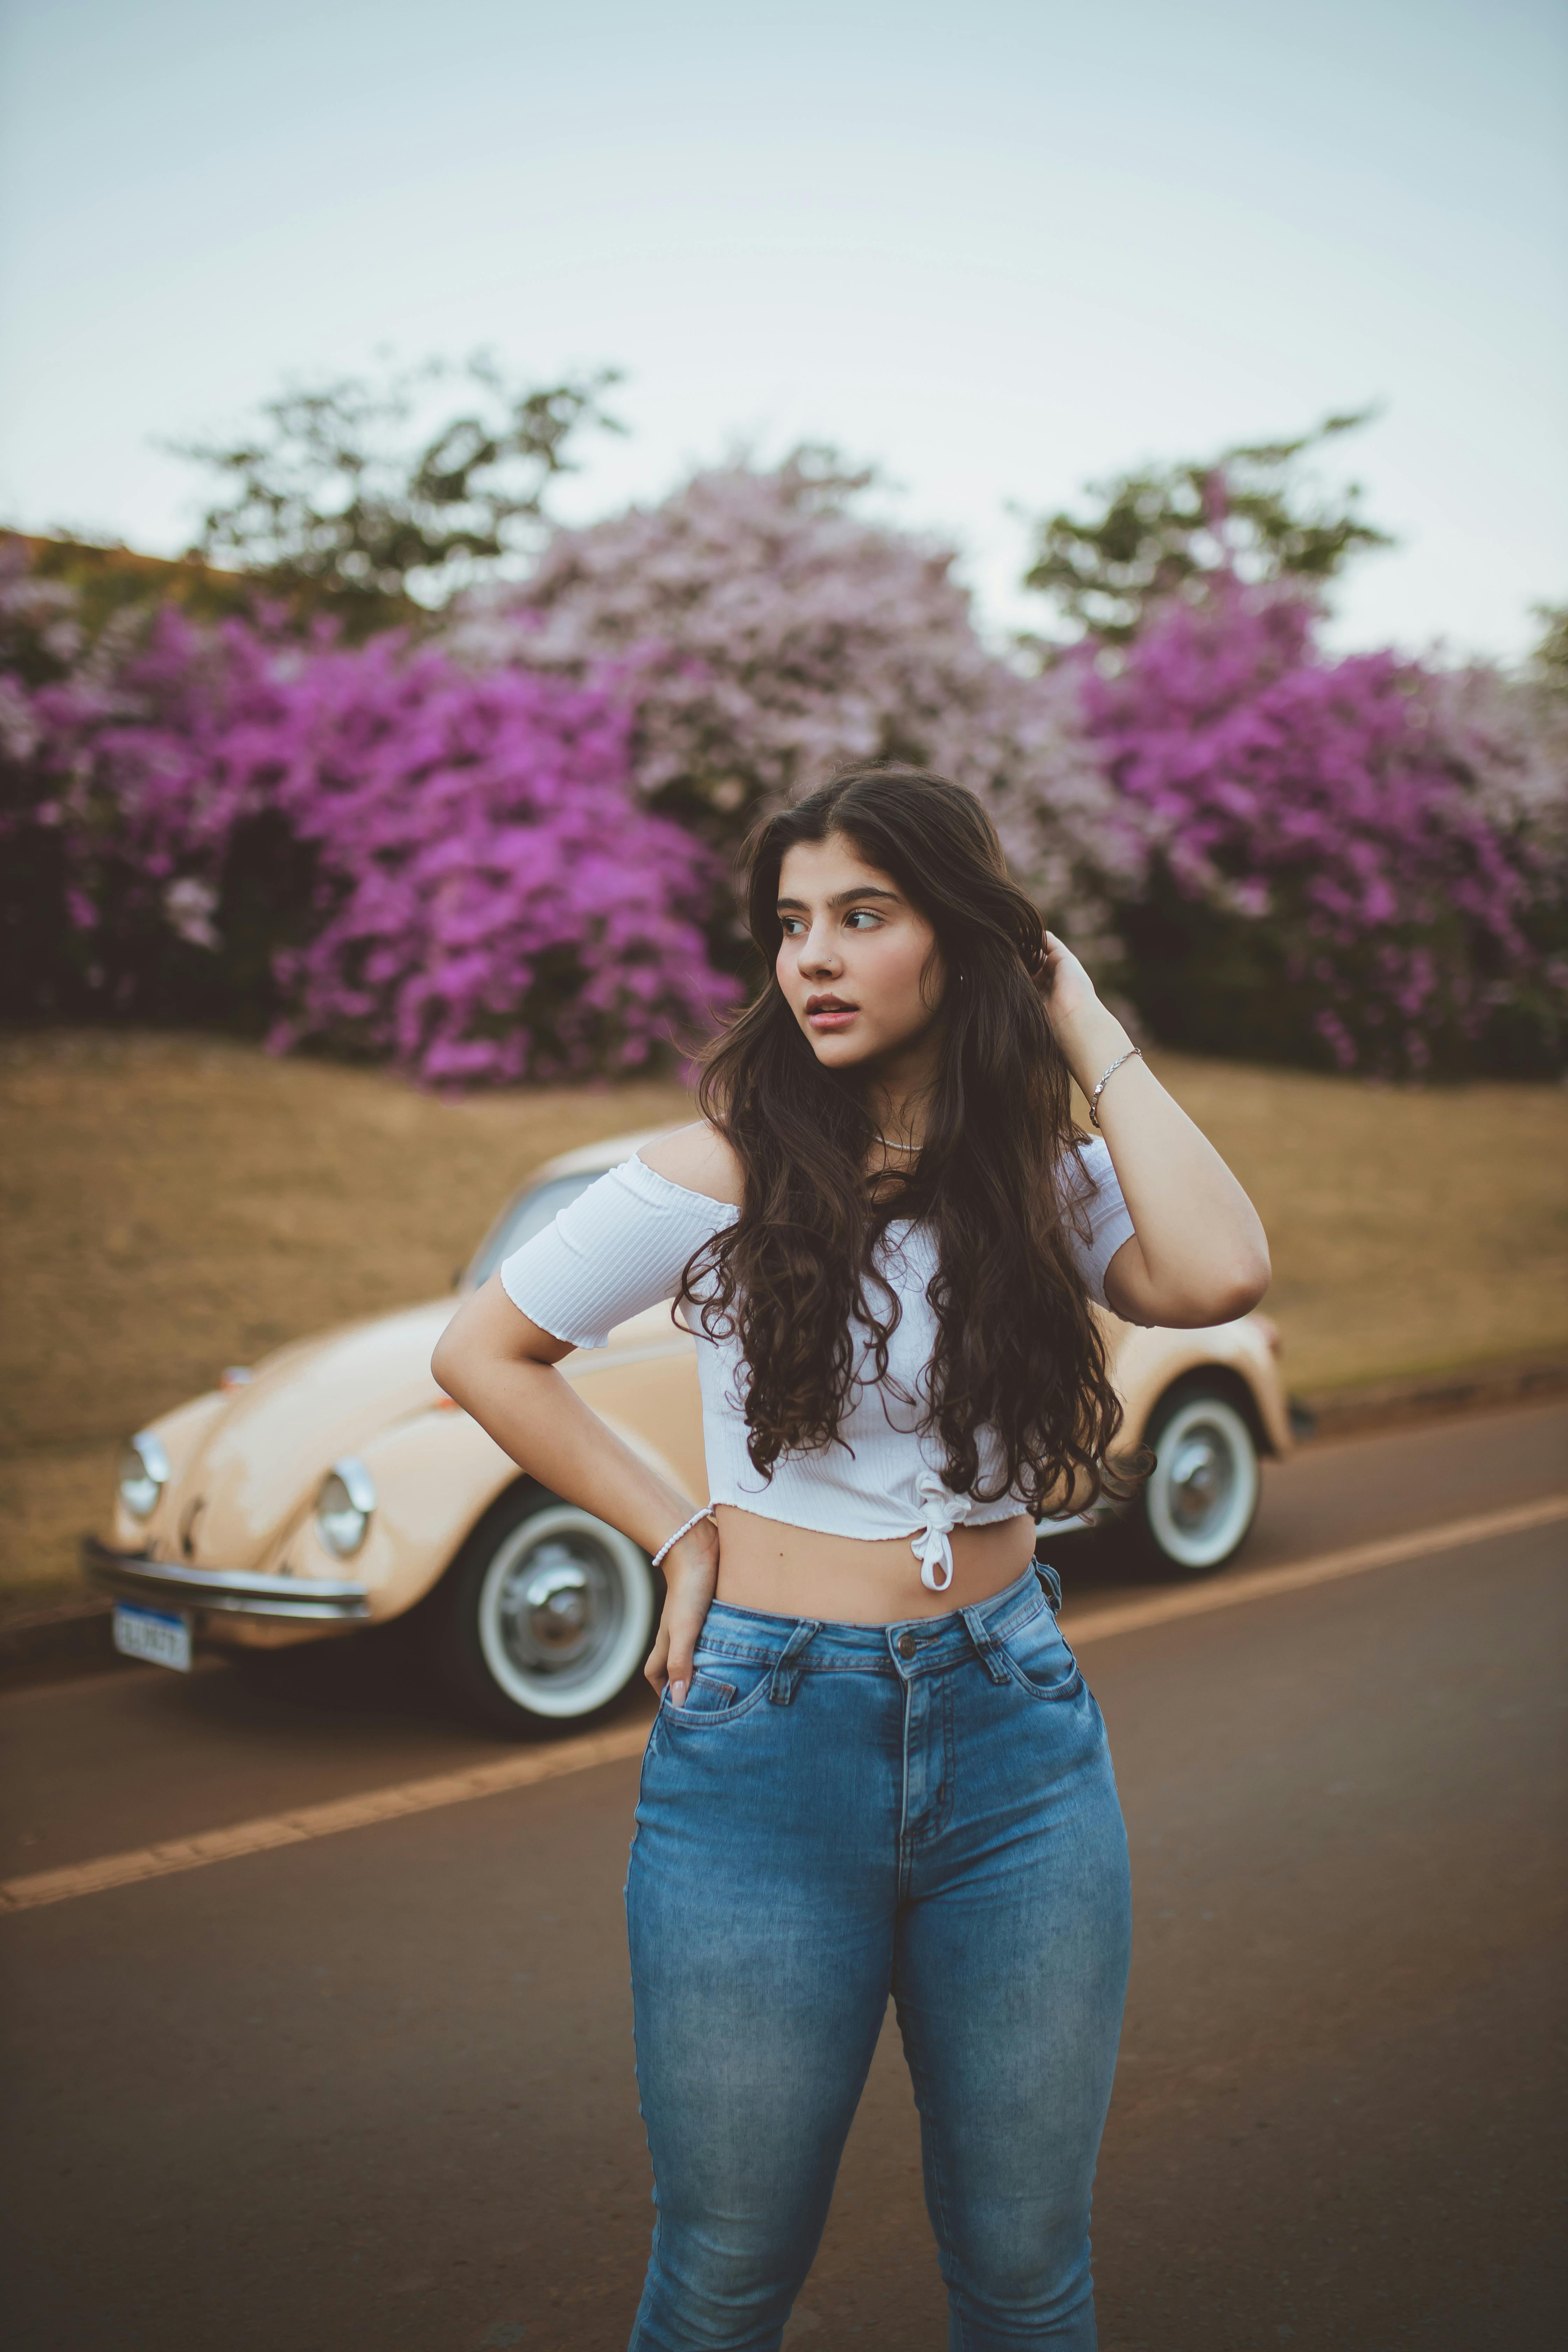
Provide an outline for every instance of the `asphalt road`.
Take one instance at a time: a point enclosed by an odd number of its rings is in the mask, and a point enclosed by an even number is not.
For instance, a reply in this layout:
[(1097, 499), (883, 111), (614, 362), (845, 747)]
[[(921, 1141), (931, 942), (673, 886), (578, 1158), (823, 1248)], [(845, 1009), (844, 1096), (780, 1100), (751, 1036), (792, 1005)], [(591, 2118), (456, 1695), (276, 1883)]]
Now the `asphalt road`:
[[(1568, 2340), (1562, 2239), (1565, 1719), (1561, 1654), (1566, 1520), (1086, 1642), (1083, 1660), (1109, 1721), (1135, 1858), (1136, 1953), (1122, 2058), (1098, 2186), (1095, 2240), (1103, 2352), (1244, 2352), (1282, 2345), (1531, 2352)], [(648, 2174), (634, 2092), (620, 1895), (637, 1771), (630, 1758), (537, 1785), (0, 1917), (5, 2063), (0, 2289), (13, 2352), (610, 2352), (624, 2344), (647, 2251)], [(0, 1699), (0, 1875), (10, 1878), (501, 1756), (434, 1708), (395, 1644), (320, 1654), (281, 1682), (139, 1669)], [(1272, 1473), (1244, 1573), (1568, 1490), (1568, 1409), (1557, 1404), (1310, 1451)], [(941, 2347), (945, 2313), (921, 2200), (915, 2116), (895, 2036), (888, 2035), (851, 2138), (826, 2238), (785, 2340), (793, 2347)], [(1062, 1547), (1069, 1625), (1146, 1601), (1148, 1578), (1097, 1538)]]

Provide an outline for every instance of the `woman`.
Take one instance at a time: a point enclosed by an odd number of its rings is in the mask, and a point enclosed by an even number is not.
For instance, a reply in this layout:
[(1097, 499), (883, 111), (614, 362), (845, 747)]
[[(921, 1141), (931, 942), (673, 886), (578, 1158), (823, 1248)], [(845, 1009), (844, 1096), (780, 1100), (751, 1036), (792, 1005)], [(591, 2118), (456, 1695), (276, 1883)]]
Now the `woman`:
[[(660, 1558), (668, 1596), (647, 1675), (663, 1697), (647, 1750), (627, 1888), (639, 2086), (658, 2213), (633, 2352), (775, 2347), (822, 2233), (838, 2160), (892, 1992), (921, 2118), (927, 2200), (947, 2283), (954, 2347), (1093, 2347), (1089, 2188), (1115, 2063), (1130, 1936), (1126, 1843), (1102, 1722), (1056, 1623), (1057, 1579), (1034, 1566), (1034, 1519), (1047, 1497), (1096, 1494), (1120, 1422), (1092, 1303), (1138, 1323), (1207, 1326), (1249, 1310), (1268, 1281), (1264, 1233), (1246, 1196), (1008, 875), (995, 833), (973, 795), (931, 774), (873, 766), (844, 774), (763, 825), (751, 857), (750, 926), (773, 978), (710, 1054), (699, 1097), (705, 1117), (599, 1180), (466, 1305), (437, 1349), (435, 1376), (527, 1471)], [(697, 1339), (711, 1501), (700, 1513), (637, 1457), (551, 1368), (672, 1293)], [(1079, 1139), (1070, 1120), (1069, 1075), (1088, 1097), (1103, 1140)]]

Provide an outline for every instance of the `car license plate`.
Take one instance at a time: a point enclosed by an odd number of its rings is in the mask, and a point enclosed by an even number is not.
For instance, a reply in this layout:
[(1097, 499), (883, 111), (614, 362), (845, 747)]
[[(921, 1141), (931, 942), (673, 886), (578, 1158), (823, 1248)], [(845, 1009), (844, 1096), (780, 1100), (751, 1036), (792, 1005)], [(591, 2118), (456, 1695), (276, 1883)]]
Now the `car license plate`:
[(193, 1664), (191, 1621), (184, 1612), (162, 1611), (126, 1602), (117, 1602), (114, 1607), (112, 1630), (114, 1647), (124, 1654), (183, 1672), (190, 1672)]

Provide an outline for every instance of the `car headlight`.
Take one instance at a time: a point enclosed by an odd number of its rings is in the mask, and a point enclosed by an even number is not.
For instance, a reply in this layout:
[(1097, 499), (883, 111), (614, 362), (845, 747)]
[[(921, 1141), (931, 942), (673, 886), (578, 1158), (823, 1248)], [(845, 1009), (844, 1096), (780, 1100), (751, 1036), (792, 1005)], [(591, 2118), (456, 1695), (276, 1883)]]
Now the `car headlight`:
[(316, 1524), (323, 1544), (339, 1559), (350, 1556), (363, 1545), (375, 1505), (375, 1489), (367, 1471), (359, 1460), (348, 1456), (335, 1464), (324, 1481), (315, 1506)]
[(130, 1440), (121, 1457), (118, 1480), (120, 1497), (135, 1518), (144, 1520), (152, 1516), (171, 1476), (171, 1465), (165, 1449), (156, 1434), (142, 1431)]

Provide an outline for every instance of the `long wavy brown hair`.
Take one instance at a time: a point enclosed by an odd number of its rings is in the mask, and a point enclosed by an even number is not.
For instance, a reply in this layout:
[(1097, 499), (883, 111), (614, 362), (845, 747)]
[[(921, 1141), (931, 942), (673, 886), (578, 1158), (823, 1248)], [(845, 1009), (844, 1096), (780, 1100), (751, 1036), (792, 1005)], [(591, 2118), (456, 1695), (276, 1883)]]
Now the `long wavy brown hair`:
[[(1082, 1509), (1100, 1493), (1121, 1415), (1100, 1334), (1065, 1234), (1084, 1197), (1067, 1066), (1043, 1007), (1044, 922), (1009, 873), (996, 832), (974, 794), (933, 773), (880, 763), (846, 772), (760, 824), (748, 849), (748, 923), (769, 978), (708, 1051), (698, 1091), (701, 1111), (735, 1150), (745, 1175), (742, 1213), (688, 1263), (681, 1288), (713, 1336), (737, 1336), (751, 1376), (745, 1403), (750, 1459), (768, 1477), (783, 1453), (836, 1443), (857, 1367), (856, 1318), (883, 1381), (900, 1302), (876, 1268), (878, 1246), (893, 1218), (926, 1220), (935, 1234), (938, 1270), (928, 1290), (939, 1330), (922, 1427), (940, 1435), (949, 1488), (990, 1502), (1015, 1489), (1032, 1509), (1066, 1494)], [(936, 933), (925, 985), (940, 992), (941, 1058), (922, 1148), (906, 1175), (867, 1176), (877, 1133), (860, 1072), (823, 1067), (777, 982), (779, 871), (789, 848), (839, 835), (891, 879)], [(994, 1493), (980, 1491), (979, 1437), (988, 1428), (998, 1438), (1005, 1465)]]

